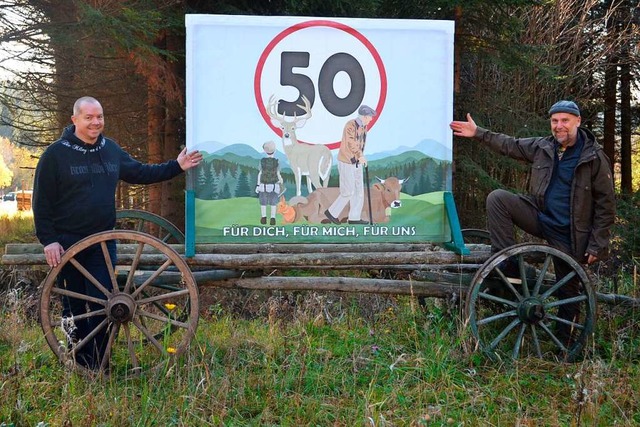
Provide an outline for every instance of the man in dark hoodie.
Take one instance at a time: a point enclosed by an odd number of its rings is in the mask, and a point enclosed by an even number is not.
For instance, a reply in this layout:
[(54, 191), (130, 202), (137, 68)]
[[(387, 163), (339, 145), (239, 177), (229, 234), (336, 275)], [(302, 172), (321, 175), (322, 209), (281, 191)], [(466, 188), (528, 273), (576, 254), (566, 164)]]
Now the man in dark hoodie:
[[(534, 236), (543, 238), (551, 245), (572, 256), (580, 262), (591, 264), (608, 256), (610, 230), (615, 218), (615, 195), (610, 162), (595, 137), (588, 129), (580, 127), (581, 115), (578, 106), (572, 101), (562, 100), (554, 104), (549, 111), (552, 136), (527, 138), (515, 138), (478, 127), (469, 113), (466, 121), (453, 121), (450, 126), (456, 136), (467, 137), (483, 142), (496, 152), (531, 164), (531, 176), (528, 195), (518, 195), (499, 189), (490, 193), (487, 199), (487, 219), (493, 252), (515, 245), (514, 225)], [(561, 306), (558, 313), (561, 318), (571, 321), (579, 316), (579, 304), (566, 304)], [(568, 340), (571, 334), (567, 324), (558, 324), (557, 331), (560, 339)], [(577, 282), (563, 287), (568, 293), (562, 297), (568, 297), (579, 293)], [(556, 274), (561, 277), (568, 273), (567, 266), (556, 265)], [(503, 270), (513, 270), (513, 266), (505, 265)]]
[[(92, 234), (113, 229), (116, 220), (115, 203), (115, 192), (119, 179), (134, 184), (150, 184), (170, 179), (199, 164), (203, 156), (197, 151), (187, 153), (186, 147), (175, 159), (162, 164), (143, 164), (134, 159), (112, 140), (103, 136), (104, 118), (102, 105), (93, 97), (82, 97), (76, 101), (73, 108), (72, 125), (64, 129), (61, 138), (48, 147), (40, 158), (35, 173), (33, 203), (34, 218), (37, 237), (44, 246), (44, 253), (48, 266), (53, 267), (58, 265), (65, 250), (78, 241)], [(83, 367), (93, 370), (99, 369), (107, 342), (106, 328), (102, 328), (91, 341), (76, 352), (76, 362)], [(99, 246), (84, 251), (75, 258), (107, 289), (111, 289), (111, 279)], [(65, 283), (68, 290), (102, 299), (107, 298), (74, 267), (68, 263), (62, 270), (58, 280)], [(104, 316), (94, 316), (87, 319), (77, 320), (68, 332), (75, 342), (82, 340), (104, 320)], [(63, 297), (63, 316), (71, 318), (87, 312), (86, 301), (75, 298)], [(111, 260), (116, 260), (115, 241), (108, 244)], [(92, 311), (100, 309), (100, 304), (90, 303)]]

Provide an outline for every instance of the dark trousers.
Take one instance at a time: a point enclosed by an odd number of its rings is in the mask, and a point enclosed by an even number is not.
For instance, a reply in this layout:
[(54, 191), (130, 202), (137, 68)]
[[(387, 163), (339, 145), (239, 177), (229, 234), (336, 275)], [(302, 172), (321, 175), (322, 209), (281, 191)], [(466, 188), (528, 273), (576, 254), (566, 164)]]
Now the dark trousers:
[[(102, 315), (94, 316), (84, 319), (76, 320), (75, 316), (99, 310), (105, 307), (100, 304), (86, 301), (81, 299), (63, 296), (63, 316), (67, 318), (74, 317), (75, 332), (74, 330), (75, 340), (79, 342), (95, 330), (106, 317)], [(112, 290), (111, 278), (100, 245), (96, 244), (78, 253), (75, 258), (92, 276), (108, 290)], [(72, 264), (68, 263), (63, 267), (58, 278), (58, 286), (68, 290), (100, 299), (106, 300), (107, 296), (95, 286), (79, 271)], [(91, 369), (99, 368), (108, 340), (107, 328), (103, 327), (91, 341), (77, 351), (75, 360), (80, 364)], [(59, 240), (65, 250), (82, 238), (82, 236), (64, 235)], [(113, 265), (116, 261), (116, 241), (108, 241), (107, 246)]]
[[(502, 189), (492, 191), (487, 198), (487, 224), (491, 239), (492, 251), (495, 252), (516, 244), (514, 225), (518, 227), (527, 233), (536, 237), (545, 239), (549, 245), (575, 258), (576, 254), (573, 254), (571, 249), (566, 242), (550, 236), (545, 236), (540, 226), (538, 219), (539, 210), (530, 203), (519, 196)], [(579, 280), (575, 277), (562, 287), (558, 292), (557, 296), (563, 299), (575, 296), (580, 293), (581, 287)], [(579, 304), (566, 304), (559, 306), (558, 317), (568, 320), (579, 320)], [(554, 258), (554, 266), (557, 281), (574, 270), (566, 262)], [(560, 334), (562, 331), (566, 325), (558, 325)]]

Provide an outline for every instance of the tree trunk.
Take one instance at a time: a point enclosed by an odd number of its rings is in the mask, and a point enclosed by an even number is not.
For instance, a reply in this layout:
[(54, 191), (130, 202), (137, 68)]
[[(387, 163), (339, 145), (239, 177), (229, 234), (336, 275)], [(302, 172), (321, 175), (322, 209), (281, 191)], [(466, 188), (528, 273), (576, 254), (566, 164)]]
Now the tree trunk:
[[(151, 87), (148, 96), (148, 113), (147, 117), (148, 129), (147, 135), (148, 157), (148, 163), (161, 163), (163, 159), (163, 143), (164, 103), (160, 95)], [(160, 214), (160, 209), (162, 196), (160, 184), (149, 185), (148, 191), (149, 195), (148, 203), (146, 209), (154, 213)]]
[[(605, 66), (604, 97), (604, 108), (603, 129), (604, 127), (603, 144), (604, 152), (609, 158), (612, 164), (615, 164), (616, 121), (617, 101), (617, 83), (618, 79), (617, 70), (617, 56), (614, 50), (608, 57)], [(607, 22), (607, 30), (610, 35), (615, 34), (615, 20), (610, 18)]]
[[(631, 126), (631, 102), (632, 98), (631, 91), (631, 67), (627, 60), (621, 64), (620, 84), (621, 100), (620, 114), (621, 130), (620, 134), (621, 144), (620, 156), (621, 172), (621, 189), (624, 194), (631, 194), (633, 191), (632, 178), (632, 158), (631, 141), (632, 137)], [(628, 58), (628, 49), (624, 46), (621, 53), (622, 58)]]
[[(176, 158), (184, 144), (184, 93), (180, 93), (177, 99), (168, 99), (165, 123), (164, 154), (165, 160)], [(185, 183), (184, 174), (163, 183), (161, 215), (184, 231), (184, 195)], [(183, 82), (185, 63), (182, 56), (167, 64), (168, 72), (175, 76), (179, 81)], [(167, 50), (178, 53), (183, 47), (185, 42), (184, 38), (174, 34), (168, 33), (166, 38)], [(185, 86), (181, 84), (177, 86), (183, 91)]]

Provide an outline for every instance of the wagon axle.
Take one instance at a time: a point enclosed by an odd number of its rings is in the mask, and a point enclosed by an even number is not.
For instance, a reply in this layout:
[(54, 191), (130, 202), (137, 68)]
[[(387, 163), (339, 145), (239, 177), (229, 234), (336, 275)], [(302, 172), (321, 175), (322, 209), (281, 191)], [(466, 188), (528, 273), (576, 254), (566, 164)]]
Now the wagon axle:
[(536, 324), (545, 318), (546, 315), (543, 303), (539, 299), (535, 298), (527, 298), (520, 304), (517, 311), (518, 313), (518, 317), (524, 322), (528, 324)]
[(136, 303), (132, 297), (127, 294), (120, 293), (110, 298), (107, 304), (107, 311), (109, 319), (114, 322), (120, 324), (126, 322), (131, 321), (135, 312)]

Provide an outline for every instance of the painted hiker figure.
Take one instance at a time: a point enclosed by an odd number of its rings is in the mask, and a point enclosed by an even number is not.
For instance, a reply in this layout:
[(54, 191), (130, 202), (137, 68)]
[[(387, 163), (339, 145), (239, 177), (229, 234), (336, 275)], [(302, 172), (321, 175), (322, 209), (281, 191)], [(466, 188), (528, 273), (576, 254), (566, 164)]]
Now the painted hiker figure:
[(277, 204), (281, 192), (281, 188), (283, 181), (280, 171), (279, 162), (275, 155), (276, 147), (274, 141), (268, 141), (263, 144), (263, 149), (266, 155), (260, 162), (260, 166), (257, 181), (256, 191), (260, 203), (261, 211), (261, 224), (267, 224), (267, 207), (270, 206), (270, 214), (269, 225), (276, 225)]
[[(515, 244), (514, 225), (534, 236), (543, 238), (552, 246), (572, 256), (580, 262), (591, 264), (607, 256), (611, 229), (615, 218), (615, 195), (610, 162), (595, 137), (588, 129), (581, 127), (581, 112), (573, 101), (562, 100), (554, 104), (549, 111), (552, 136), (545, 137), (517, 138), (492, 132), (477, 126), (469, 113), (466, 121), (453, 121), (450, 126), (456, 136), (471, 138), (484, 143), (497, 153), (531, 163), (530, 195), (519, 195), (500, 189), (492, 191), (487, 198), (487, 214), (492, 250), (496, 252)], [(571, 338), (571, 322), (580, 316), (578, 304), (566, 304), (559, 307), (558, 316), (567, 322), (556, 322), (557, 337), (567, 343)], [(562, 288), (566, 294), (559, 297), (569, 298), (579, 293), (579, 281), (573, 280)], [(572, 269), (563, 262), (555, 262), (556, 279), (568, 274)], [(513, 263), (501, 269), (510, 277), (517, 277)]]
[[(97, 100), (91, 97), (81, 97), (73, 106), (72, 125), (64, 129), (61, 138), (49, 146), (40, 158), (35, 173), (33, 200), (33, 207), (36, 235), (43, 246), (47, 264), (52, 267), (59, 265), (62, 255), (71, 245), (92, 234), (113, 229), (116, 221), (115, 191), (119, 179), (134, 184), (150, 184), (170, 179), (199, 164), (203, 157), (198, 151), (188, 152), (185, 147), (178, 155), (177, 159), (161, 164), (143, 164), (134, 159), (114, 141), (103, 136), (104, 122), (103, 108)], [(87, 312), (87, 303), (93, 313), (104, 308), (104, 304), (63, 295), (63, 323), (67, 325), (68, 344), (77, 364), (91, 370), (100, 370), (108, 336), (107, 324), (100, 326), (106, 316), (76, 319)], [(106, 300), (106, 296), (69, 262), (62, 269), (58, 277), (59, 285), (74, 293), (87, 295), (99, 300)], [(112, 290), (111, 278), (100, 247), (96, 245), (80, 253), (74, 257), (90, 274), (108, 290)], [(116, 261), (116, 241), (110, 241), (107, 245), (114, 266)], [(98, 333), (82, 347), (75, 347), (93, 331)]]
[(369, 222), (361, 219), (362, 210), (364, 203), (364, 183), (363, 170), (367, 165), (367, 160), (364, 155), (367, 133), (367, 127), (376, 114), (375, 110), (365, 104), (358, 109), (358, 117), (347, 122), (344, 128), (340, 146), (337, 158), (338, 162), (339, 181), (340, 195), (324, 213), (328, 220), (336, 224), (341, 224), (340, 212), (349, 204), (349, 212), (347, 220), (349, 224), (368, 224)]

